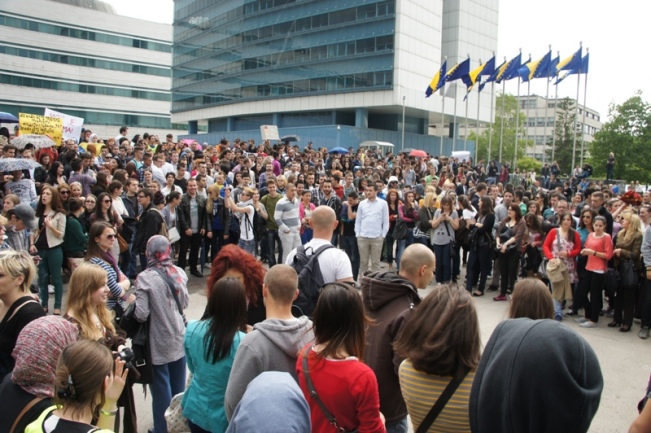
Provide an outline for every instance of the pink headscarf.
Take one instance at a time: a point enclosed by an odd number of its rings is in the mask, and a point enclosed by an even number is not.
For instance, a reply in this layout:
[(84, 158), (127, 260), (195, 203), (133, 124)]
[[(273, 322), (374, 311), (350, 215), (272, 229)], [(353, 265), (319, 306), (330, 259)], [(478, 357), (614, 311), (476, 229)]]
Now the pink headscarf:
[(26, 325), (19, 335), (12, 355), (16, 361), (11, 380), (27, 392), (33, 395), (41, 397), (54, 397), (54, 383), (56, 368), (60, 354), (66, 346), (75, 342), (79, 339), (79, 329), (69, 321), (59, 316), (52, 315), (39, 318)]

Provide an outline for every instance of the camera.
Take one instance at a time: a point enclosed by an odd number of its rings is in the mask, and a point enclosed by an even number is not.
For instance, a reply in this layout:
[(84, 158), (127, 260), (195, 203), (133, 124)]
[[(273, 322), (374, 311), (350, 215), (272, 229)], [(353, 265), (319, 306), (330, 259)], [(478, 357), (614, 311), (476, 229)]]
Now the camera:
[(114, 353), (114, 359), (119, 359), (125, 362), (125, 368), (131, 369), (133, 366), (132, 362), (131, 362), (135, 357), (133, 350), (130, 348), (126, 347), (121, 350), (121, 351)]

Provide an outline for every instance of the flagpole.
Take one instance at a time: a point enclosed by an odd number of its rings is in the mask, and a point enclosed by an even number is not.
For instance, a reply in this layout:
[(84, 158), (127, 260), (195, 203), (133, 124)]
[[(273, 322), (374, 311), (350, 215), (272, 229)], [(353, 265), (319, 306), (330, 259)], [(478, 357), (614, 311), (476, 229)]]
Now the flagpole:
[(558, 83), (556, 83), (554, 104), (554, 117), (553, 128), (552, 135), (553, 133), (552, 146), (551, 158), (550, 162), (552, 163), (554, 162), (555, 152), (556, 130), (555, 131), (557, 119), (557, 110), (558, 100), (557, 102), (558, 94)]
[[(530, 87), (531, 79), (529, 79), (528, 84), (527, 92), (527, 96), (526, 119), (527, 125), (524, 130), (527, 131), (528, 127), (529, 119), (529, 105), (530, 91)], [(537, 133), (536, 134), (537, 122), (537, 99), (536, 101), (536, 108), (534, 112), (534, 133), (533, 148), (535, 149)], [(525, 139), (525, 155), (528, 144), (528, 135)]]
[(505, 104), (505, 81), (502, 81), (503, 86), (502, 93), (502, 99), (503, 97), (502, 106), (502, 115), (500, 131), (499, 153), (499, 162), (502, 163), (503, 151), (503, 134), (504, 126)]
[(518, 148), (519, 128), (519, 112), (520, 106), (519, 102), (520, 92), (520, 87), (521, 79), (518, 75), (517, 96), (516, 101), (517, 101), (515, 118), (516, 122), (515, 127), (515, 145), (514, 150), (513, 165), (512, 170), (515, 170), (517, 159)]
[(457, 89), (458, 87), (456, 81), (454, 84), (454, 106), (453, 121), (452, 123), (454, 126), (452, 130), (452, 136), (453, 140), (452, 147), (452, 151), (453, 153), (456, 149), (456, 140), (457, 120)]
[(475, 159), (474, 157), (475, 166), (478, 162), (478, 157), (479, 135), (479, 130), (480, 104), (481, 94), (478, 90), (477, 112), (476, 121), (476, 133), (475, 154)]
[[(577, 130), (576, 132), (579, 104), (578, 106), (580, 86), (581, 66), (579, 59), (579, 65), (577, 77), (577, 88), (576, 105), (575, 107), (576, 113), (574, 117), (574, 121), (573, 148), (571, 173), (571, 177), (573, 175), (574, 171), (576, 156), (576, 148)], [(582, 45), (582, 43), (579, 44)]]
[(489, 123), (489, 132), (488, 151), (487, 164), (489, 164), (491, 159), (492, 143), (492, 129), (494, 117), (494, 91), (495, 93), (494, 84), (494, 80), (491, 84), (492, 88), (491, 93), (491, 103)]
[(467, 151), (468, 129), (468, 111), (469, 101), (468, 94), (466, 95), (465, 106), (465, 130), (464, 151)]
[(544, 125), (543, 148), (543, 154), (542, 159), (543, 167), (546, 162), (546, 147), (547, 129), (547, 125), (549, 97), (549, 86), (550, 80), (549, 76), (546, 77), (547, 81), (547, 88), (545, 102), (544, 121)]
[[(583, 116), (582, 124), (581, 143), (581, 155), (580, 164), (583, 168), (584, 148), (584, 137), (585, 133), (584, 129), (586, 128), (585, 124), (586, 116), (587, 90), (587, 86), (588, 74), (585, 70), (584, 89), (584, 93)], [(581, 71), (583, 65), (582, 61), (579, 71)], [(589, 50), (586, 47), (586, 56)]]
[[(444, 134), (443, 127), (444, 129), (445, 103), (445, 83), (444, 83), (441, 90), (442, 98), (441, 122), (441, 133), (440, 131), (441, 137), (440, 148), (439, 157), (443, 156), (443, 138)], [(444, 62), (447, 62), (447, 56), (444, 57)], [(439, 79), (443, 79), (446, 77), (442, 77)]]

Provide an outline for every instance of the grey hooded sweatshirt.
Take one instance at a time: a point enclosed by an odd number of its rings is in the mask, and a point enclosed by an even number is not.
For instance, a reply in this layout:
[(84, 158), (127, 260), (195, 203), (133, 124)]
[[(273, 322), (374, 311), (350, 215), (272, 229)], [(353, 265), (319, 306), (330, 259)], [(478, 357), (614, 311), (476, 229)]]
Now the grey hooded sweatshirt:
[(250, 382), (260, 374), (266, 371), (273, 371), (288, 372), (296, 381), (296, 361), (300, 350), (315, 339), (312, 329), (312, 323), (306, 316), (288, 320), (268, 319), (254, 325), (253, 331), (246, 335), (238, 347), (229, 379), (225, 396), (225, 411), (229, 422), (236, 407), (242, 398)]

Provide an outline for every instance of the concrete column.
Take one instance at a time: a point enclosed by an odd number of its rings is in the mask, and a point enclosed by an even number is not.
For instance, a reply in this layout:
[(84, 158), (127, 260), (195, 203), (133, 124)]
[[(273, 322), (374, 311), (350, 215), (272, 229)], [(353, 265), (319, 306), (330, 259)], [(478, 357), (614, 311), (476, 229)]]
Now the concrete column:
[(355, 126), (361, 128), (368, 128), (368, 109), (366, 108), (356, 108), (355, 115)]
[(235, 129), (235, 118), (233, 117), (228, 117), (227, 120), (227, 131), (230, 132), (234, 131)]
[(198, 121), (189, 121), (188, 124), (188, 133), (191, 134), (197, 134), (198, 132)]

